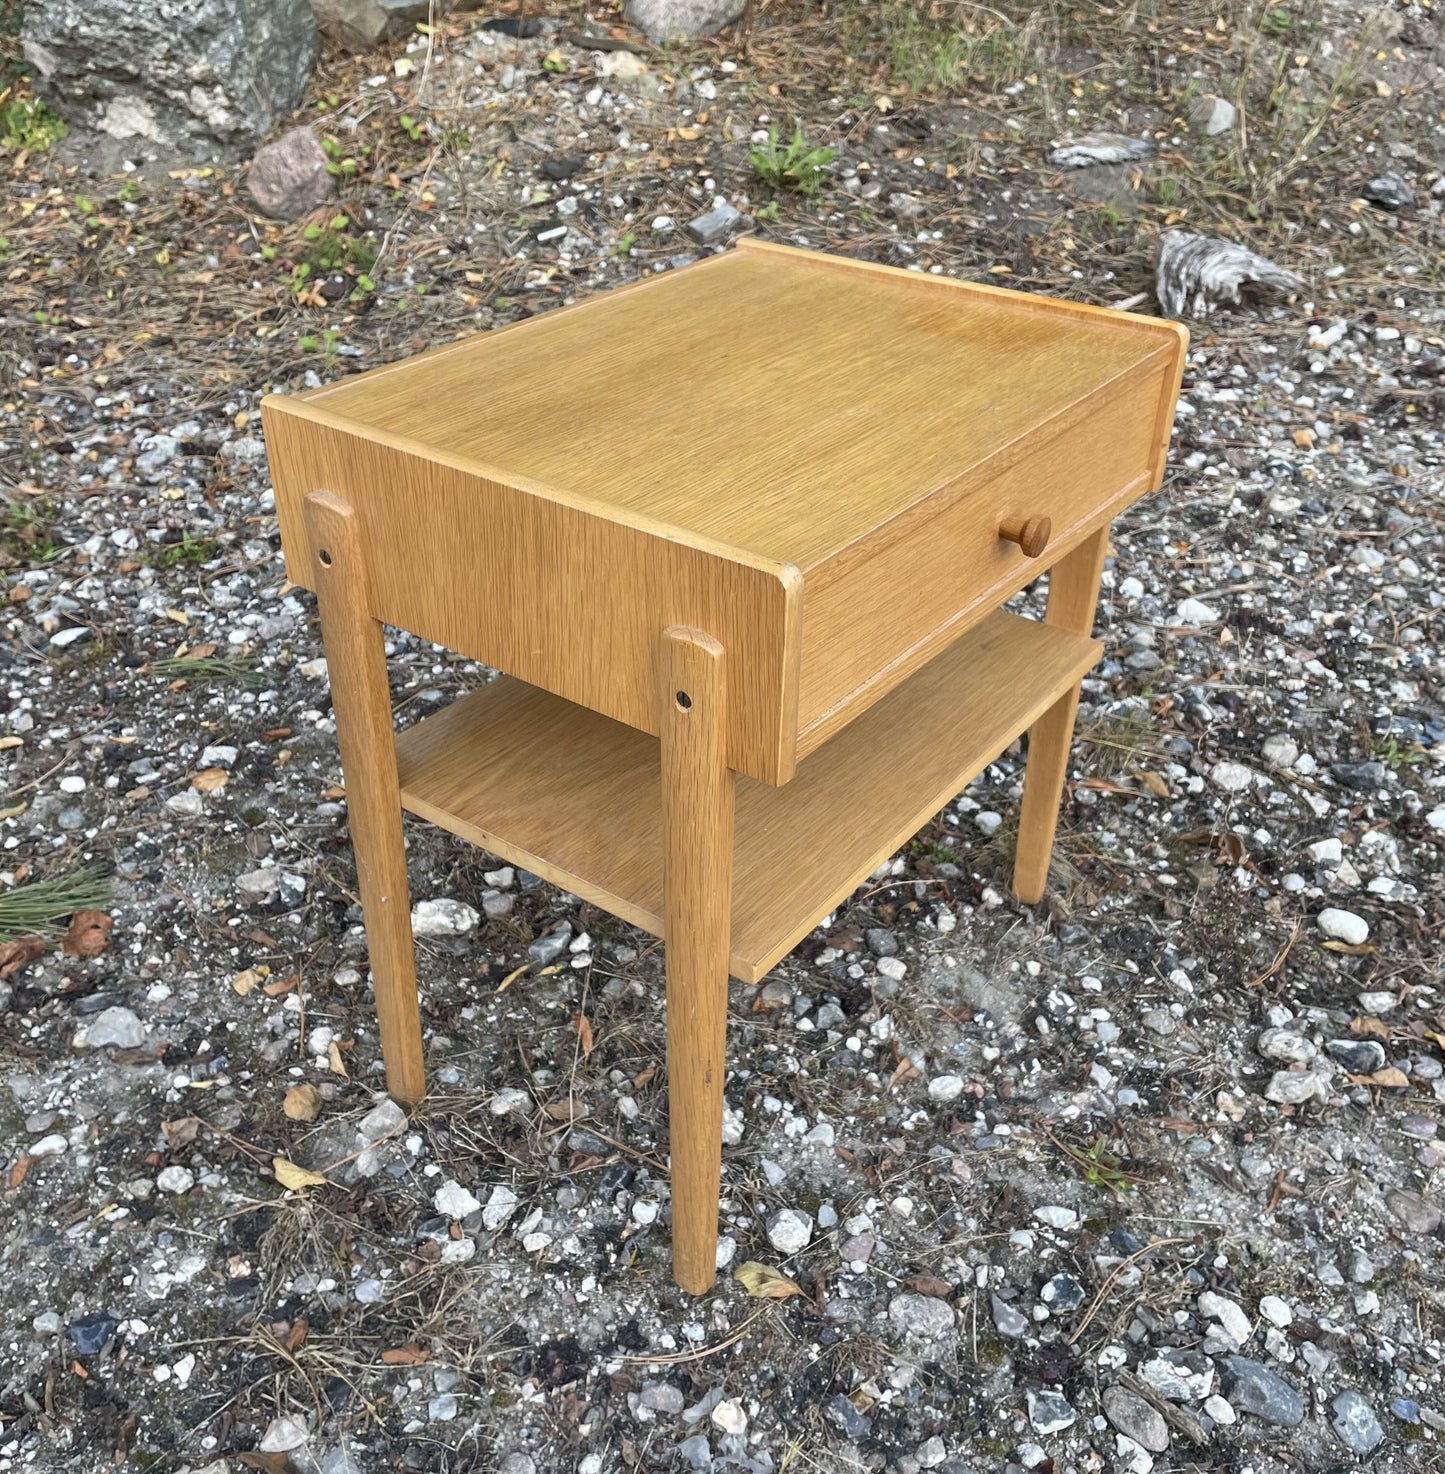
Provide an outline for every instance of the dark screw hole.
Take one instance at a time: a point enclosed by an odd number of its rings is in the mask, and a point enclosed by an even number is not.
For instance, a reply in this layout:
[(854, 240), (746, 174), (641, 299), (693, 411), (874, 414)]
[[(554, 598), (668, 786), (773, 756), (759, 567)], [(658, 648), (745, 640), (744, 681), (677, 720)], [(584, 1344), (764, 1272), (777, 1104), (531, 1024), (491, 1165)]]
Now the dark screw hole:
[(328, 550), (323, 549), (318, 552), (319, 561), (324, 565), (328, 567), (332, 566), (332, 556)]
[(675, 697), (678, 707), (683, 710), (687, 710), (691, 708), (692, 702), (690, 696), (684, 691), (678, 691)]

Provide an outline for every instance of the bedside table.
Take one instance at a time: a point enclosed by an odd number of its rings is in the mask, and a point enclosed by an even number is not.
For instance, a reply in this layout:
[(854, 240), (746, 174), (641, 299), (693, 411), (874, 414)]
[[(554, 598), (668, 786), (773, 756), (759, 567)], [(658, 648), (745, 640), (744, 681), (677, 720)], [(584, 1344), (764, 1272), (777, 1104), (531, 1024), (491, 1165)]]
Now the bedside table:
[[(1021, 733), (1031, 732), (1013, 888), (1028, 903), (1043, 895), (1081, 680), (1101, 654), (1090, 634), (1111, 517), (1161, 480), (1186, 341), (1184, 329), (1161, 321), (744, 239), (727, 254), (299, 396), (268, 397), (261, 406), (289, 577), (318, 593), (389, 1091), (403, 1105), (419, 1100), (425, 1085), (401, 815), (405, 808), (665, 939), (674, 1276), (696, 1294), (714, 1280), (728, 975), (754, 983)], [(397, 737), (394, 733), (381, 625), (393, 625), (508, 673)], [(998, 606), (1045, 569), (1051, 570), (1046, 621), (1019, 619)]]

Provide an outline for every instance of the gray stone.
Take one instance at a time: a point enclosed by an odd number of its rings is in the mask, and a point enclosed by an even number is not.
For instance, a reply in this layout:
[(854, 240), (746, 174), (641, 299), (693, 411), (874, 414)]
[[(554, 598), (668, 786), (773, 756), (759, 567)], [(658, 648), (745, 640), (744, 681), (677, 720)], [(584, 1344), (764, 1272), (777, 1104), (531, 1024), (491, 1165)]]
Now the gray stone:
[(872, 1419), (861, 1413), (847, 1396), (841, 1392), (834, 1395), (824, 1407), (824, 1415), (850, 1439), (858, 1440), (868, 1437), (872, 1430)]
[(1083, 1303), (1085, 1296), (1084, 1288), (1073, 1275), (1060, 1272), (1047, 1281), (1042, 1288), (1041, 1297), (1044, 1303), (1052, 1310), (1059, 1313), (1077, 1310)]
[(1280, 1426), (1297, 1427), (1304, 1418), (1304, 1404), (1300, 1395), (1290, 1383), (1261, 1364), (1239, 1355), (1231, 1355), (1224, 1359), (1223, 1391), (1235, 1410), (1250, 1413), (1266, 1422)]
[(705, 1435), (697, 1434), (683, 1441), (678, 1447), (678, 1455), (688, 1468), (701, 1471), (709, 1471), (714, 1467), (710, 1446)]
[(1418, 1195), (1401, 1189), (1393, 1189), (1387, 1194), (1386, 1203), (1392, 1213), (1400, 1223), (1412, 1232), (1419, 1234), (1431, 1234), (1440, 1228), (1442, 1220), (1442, 1210)]
[(261, 148), (252, 160), (247, 177), (247, 189), (262, 213), (277, 219), (295, 220), (324, 203), (334, 193), (335, 180), (328, 170), (328, 160), (319, 138), (310, 127), (293, 128), (277, 140)]
[(897, 938), (893, 933), (885, 928), (870, 928), (865, 931), (865, 940), (872, 955), (878, 958), (896, 956), (899, 950)]
[(657, 43), (669, 40), (688, 39), (705, 34), (712, 34), (740, 17), (745, 7), (745, 0), (627, 0), (624, 11), (625, 20), (643, 31), (650, 41)]
[(428, 0), (310, 0), (317, 24), (323, 35), (342, 47), (353, 51), (370, 49), (388, 37), (399, 37), (410, 33), (417, 22), (428, 20)]
[(1061, 1431), (1074, 1423), (1078, 1416), (1076, 1411), (1063, 1395), (1057, 1392), (1029, 1390), (1027, 1394), (1028, 1416), (1035, 1433), (1046, 1435)]
[(1331, 1404), (1331, 1426), (1344, 1444), (1360, 1457), (1369, 1454), (1383, 1441), (1384, 1432), (1370, 1404), (1358, 1391), (1347, 1389), (1334, 1398)]
[(1271, 1028), (1263, 1031), (1257, 1042), (1258, 1051), (1267, 1058), (1287, 1063), (1307, 1063), (1316, 1056), (1317, 1051), (1313, 1043), (1297, 1032), (1283, 1028)]
[(1204, 94), (1194, 99), (1189, 109), (1190, 123), (1205, 136), (1215, 136), (1227, 132), (1233, 127), (1237, 117), (1237, 110), (1233, 104), (1223, 97), (1211, 94)]
[(542, 965), (548, 965), (563, 955), (571, 938), (572, 932), (570, 923), (564, 922), (561, 926), (552, 932), (533, 941), (528, 949), (528, 955), (532, 962)]
[(54, 1311), (45, 1311), (36, 1315), (32, 1321), (32, 1328), (37, 1334), (45, 1336), (58, 1336), (63, 1328), (63, 1323), (59, 1315)]
[(1398, 209), (1410, 205), (1414, 199), (1414, 191), (1405, 179), (1396, 172), (1391, 171), (1368, 181), (1364, 188), (1364, 198), (1387, 209)]
[(498, 1466), (498, 1474), (536, 1474), (536, 1465), (529, 1455), (518, 1452), (512, 1452), (504, 1457)]
[(1027, 1317), (1016, 1307), (994, 1294), (990, 1301), (991, 1316), (999, 1334), (1010, 1339), (1022, 1339), (1026, 1334), (1030, 1325)]
[(1349, 762), (1332, 764), (1331, 771), (1336, 780), (1343, 786), (1364, 791), (1372, 791), (1384, 786), (1387, 780), (1387, 770), (1384, 762), (1374, 761), (1353, 763)]
[(367, 1143), (372, 1144), (404, 1128), (407, 1121), (405, 1111), (390, 1098), (386, 1098), (365, 1115), (358, 1124), (358, 1132)]
[(1104, 1412), (1115, 1429), (1152, 1453), (1162, 1452), (1169, 1447), (1170, 1437), (1167, 1425), (1163, 1417), (1147, 1400), (1127, 1388), (1115, 1385), (1105, 1389), (1102, 1398)]
[(685, 228), (687, 234), (700, 244), (711, 245), (725, 239), (730, 232), (738, 227), (743, 218), (741, 211), (723, 199), (717, 202), (710, 210), (689, 222)]
[(272, 867), (258, 869), (240, 876), (236, 880), (237, 899), (243, 906), (258, 907), (271, 903), (280, 893), (280, 876), (278, 870)]
[(889, 1306), (889, 1319), (908, 1334), (925, 1340), (946, 1337), (955, 1325), (955, 1311), (945, 1300), (912, 1292), (906, 1292), (895, 1296)]
[(681, 1390), (669, 1383), (658, 1381), (650, 1381), (643, 1384), (639, 1397), (640, 1405), (656, 1412), (677, 1416), (681, 1414), (685, 1405), (685, 1399)]
[(1350, 1040), (1329, 1040), (1324, 1047), (1329, 1055), (1353, 1074), (1370, 1074), (1383, 1068), (1387, 1061), (1386, 1051), (1378, 1042), (1370, 1039)]
[(86, 1029), (86, 1044), (93, 1048), (111, 1047), (124, 1048), (137, 1048), (144, 1042), (145, 1034), (144, 1026), (136, 1014), (130, 1009), (121, 1007), (111, 1007), (98, 1014)]
[(26, 6), (22, 38), (37, 86), (71, 123), (123, 140), (141, 140), (170, 149), (253, 146), (299, 104), (318, 51), (317, 27), (308, 0), (47, 0), (47, 4)]
[(507, 1185), (497, 1185), (493, 1189), (483, 1210), (483, 1227), (490, 1232), (495, 1232), (507, 1223), (517, 1208), (519, 1201), (518, 1195)]

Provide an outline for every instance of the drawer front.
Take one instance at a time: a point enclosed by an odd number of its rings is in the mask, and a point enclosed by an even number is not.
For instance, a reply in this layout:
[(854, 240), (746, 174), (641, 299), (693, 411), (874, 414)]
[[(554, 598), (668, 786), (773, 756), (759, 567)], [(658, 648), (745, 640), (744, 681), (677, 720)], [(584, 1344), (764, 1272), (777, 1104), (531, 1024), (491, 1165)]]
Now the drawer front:
[[(1172, 386), (1173, 365), (1161, 356), (1150, 360), (1124, 384), (1111, 385), (1097, 408), (1090, 404), (1052, 437), (1010, 457), (1008, 450), (965, 480), (925, 501), (805, 575), (798, 756), (804, 757), (1119, 510), (1156, 484), (1162, 463), (1160, 440), (1161, 402)], [(1038, 517), (1049, 517), (1053, 528), (1044, 554), (1032, 559), (999, 533), (1001, 522)]]

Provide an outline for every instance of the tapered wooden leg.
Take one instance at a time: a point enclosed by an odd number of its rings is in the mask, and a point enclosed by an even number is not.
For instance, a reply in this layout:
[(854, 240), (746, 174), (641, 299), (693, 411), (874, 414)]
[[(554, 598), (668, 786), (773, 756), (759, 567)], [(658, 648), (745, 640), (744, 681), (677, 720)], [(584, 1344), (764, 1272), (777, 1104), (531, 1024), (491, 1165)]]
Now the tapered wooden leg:
[(310, 545), (346, 790), (349, 824), (355, 856), (389, 1093), (400, 1105), (413, 1105), (425, 1094), (425, 1077), (393, 721), (381, 625), (371, 615), (366, 566), (356, 512), (343, 498), (324, 490), (307, 495), (303, 511)]
[(735, 777), (726, 762), (724, 649), (701, 631), (674, 626), (663, 632), (660, 662), (661, 739), (667, 993), (667, 1023), (674, 1278), (684, 1290), (701, 1295), (715, 1279), (730, 940)]
[[(1031, 728), (1012, 889), (1020, 900), (1031, 905), (1040, 900), (1046, 887), (1060, 803), (1069, 760), (1080, 689), (1076, 684), (1039, 718)], [(1107, 524), (1062, 558), (1051, 570), (1046, 623), (1084, 634), (1091, 632), (1108, 538)]]

